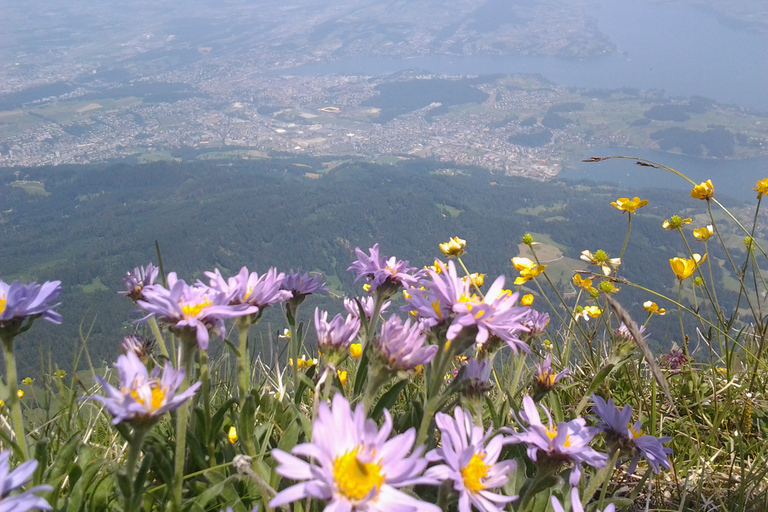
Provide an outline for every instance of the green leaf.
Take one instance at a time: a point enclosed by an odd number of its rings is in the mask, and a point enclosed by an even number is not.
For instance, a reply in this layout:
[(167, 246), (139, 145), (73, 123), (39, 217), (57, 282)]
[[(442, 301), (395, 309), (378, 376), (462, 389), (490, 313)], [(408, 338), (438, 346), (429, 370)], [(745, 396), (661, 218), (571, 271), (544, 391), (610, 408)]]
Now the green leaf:
[(220, 432), (221, 432), (223, 423), (227, 413), (230, 409), (238, 401), (234, 398), (232, 398), (227, 401), (216, 411), (211, 420), (211, 426), (210, 431), (208, 434), (208, 442), (213, 443)]
[(379, 399), (370, 416), (374, 421), (379, 421), (383, 413), (384, 408), (391, 409), (399, 397), (403, 389), (407, 386), (408, 382), (407, 378), (397, 382)]
[(283, 433), (278, 444), (278, 448), (286, 452), (290, 452), (293, 447), (297, 444), (298, 436), (301, 428), (298, 422), (294, 421)]

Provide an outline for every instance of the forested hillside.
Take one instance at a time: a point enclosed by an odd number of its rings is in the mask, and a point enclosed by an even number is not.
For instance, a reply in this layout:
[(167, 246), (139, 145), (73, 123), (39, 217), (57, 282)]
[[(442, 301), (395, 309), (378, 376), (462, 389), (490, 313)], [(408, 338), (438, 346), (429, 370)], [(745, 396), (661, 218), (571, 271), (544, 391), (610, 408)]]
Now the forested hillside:
[[(40, 325), (17, 340), (21, 375), (39, 371), (40, 356), (50, 349), (53, 363), (69, 369), (79, 330), (89, 334), (90, 353), (96, 361), (113, 361), (121, 336), (132, 331), (131, 302), (115, 293), (122, 288), (122, 276), (134, 266), (156, 261), (155, 240), (160, 243), (166, 272), (175, 271), (189, 283), (216, 266), (226, 275), (236, 273), (243, 264), (261, 273), (271, 265), (285, 271), (294, 268), (325, 273), (332, 290), (363, 293), (346, 270), (354, 257), (354, 249), (380, 243), (383, 254), (410, 260), (414, 266), (429, 265), (439, 253), (438, 244), (457, 234), (468, 241), (466, 260), (472, 271), (515, 276), (509, 259), (519, 254), (520, 236), (529, 231), (551, 251), (553, 275), (565, 281), (560, 288), (568, 292), (571, 269), (588, 267), (578, 259), (582, 250), (601, 250), (618, 257), (627, 231), (627, 217), (609, 204), (618, 197), (639, 195), (651, 202), (633, 218), (631, 235), (620, 276), (658, 290), (670, 290), (675, 281), (667, 260), (686, 251), (678, 235), (660, 228), (663, 220), (677, 213), (690, 218), (706, 210), (699, 200), (681, 201), (679, 192), (624, 190), (592, 184), (535, 181), (492, 174), (480, 169), (446, 167), (445, 163), (426, 160), (404, 160), (394, 166), (349, 161), (330, 170), (318, 159), (278, 156), (268, 159), (224, 163), (213, 161), (190, 163), (159, 162), (141, 165), (66, 166), (0, 171), (0, 234), (0, 277), (7, 282), (17, 278), (26, 282), (59, 279), (63, 282), (62, 326)], [(651, 298), (626, 285), (616, 298), (643, 321), (642, 302)], [(657, 342), (668, 336), (670, 316), (655, 324), (651, 339)], [(332, 295), (320, 299), (328, 310), (341, 309), (341, 302)], [(41, 182), (47, 194), (20, 185), (20, 180)], [(719, 265), (713, 265), (716, 280), (723, 278)], [(303, 309), (307, 317), (314, 303)]]

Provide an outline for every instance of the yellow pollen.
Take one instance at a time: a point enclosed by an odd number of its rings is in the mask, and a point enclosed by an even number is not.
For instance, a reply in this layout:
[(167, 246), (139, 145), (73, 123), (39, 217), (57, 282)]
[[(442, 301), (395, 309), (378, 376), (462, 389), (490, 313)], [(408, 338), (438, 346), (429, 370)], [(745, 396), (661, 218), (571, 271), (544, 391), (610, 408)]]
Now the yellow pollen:
[(378, 494), (385, 477), (381, 472), (381, 467), (379, 463), (375, 462), (364, 463), (359, 460), (358, 456), (361, 447), (360, 446), (335, 458), (333, 465), (333, 475), (337, 490), (349, 500), (361, 500), (374, 490), (374, 496)]
[(475, 453), (467, 465), (461, 469), (461, 473), (465, 488), (472, 493), (478, 492), (486, 488), (482, 481), (488, 474), (488, 470), (490, 466), (486, 465), (483, 460), (484, 453)]
[(554, 439), (557, 435), (557, 431), (556, 427), (546, 428), (545, 430), (550, 440)]
[(245, 294), (243, 298), (243, 300), (247, 300), (253, 291), (253, 287), (252, 286), (248, 286)]
[(183, 301), (180, 302), (182, 310), (186, 318), (192, 318), (196, 317), (201, 313), (202, 309), (212, 304), (212, 301), (207, 298), (207, 295), (202, 302), (196, 303), (184, 304)]
[(6, 308), (7, 301), (6, 296), (7, 295), (4, 294), (0, 295), (0, 314), (4, 312)]
[(641, 429), (635, 429), (633, 425), (629, 422), (628, 426), (631, 436), (632, 439), (639, 437), (643, 435), (643, 433)]
[(438, 318), (442, 319), (442, 316), (440, 312), (440, 303), (439, 299), (434, 300), (431, 304)]
[[(161, 407), (165, 400), (165, 396), (167, 391), (167, 387), (160, 387), (160, 382), (156, 380), (150, 383), (151, 395), (150, 411), (155, 411)], [(144, 399), (134, 389), (130, 393), (135, 400), (142, 405), (146, 405)]]

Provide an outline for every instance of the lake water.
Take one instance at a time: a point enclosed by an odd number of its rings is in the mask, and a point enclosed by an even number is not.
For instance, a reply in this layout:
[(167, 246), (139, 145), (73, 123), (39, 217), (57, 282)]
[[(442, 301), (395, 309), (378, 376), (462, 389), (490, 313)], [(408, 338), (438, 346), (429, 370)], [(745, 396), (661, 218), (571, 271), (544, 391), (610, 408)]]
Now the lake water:
[[(704, 96), (721, 102), (768, 112), (768, 36), (722, 23), (715, 15), (691, 8), (655, 4), (634, 0), (604, 0), (603, 5), (590, 9), (589, 14), (597, 19), (599, 27), (617, 46), (618, 54), (579, 60), (546, 57), (480, 56), (435, 56), (405, 59), (381, 58), (365, 58), (306, 65), (291, 71), (304, 75), (341, 74), (388, 74), (410, 69), (417, 69), (440, 74), (537, 73), (556, 83), (567, 86), (610, 89), (625, 87), (644, 89), (663, 89), (668, 96)], [(754, 201), (754, 195), (750, 189), (758, 179), (768, 177), (768, 157), (738, 161), (710, 160), (655, 151), (617, 148), (588, 148), (583, 156), (629, 154), (654, 160), (676, 168), (698, 182), (712, 178), (718, 191), (746, 201)], [(564, 179), (591, 179), (598, 182), (612, 182), (628, 188), (651, 186), (690, 189), (689, 184), (681, 178), (655, 169), (635, 166), (632, 161), (614, 161), (586, 164), (577, 163), (559, 175)]]
[[(751, 189), (759, 179), (768, 178), (768, 157), (739, 160), (727, 160), (705, 159), (650, 150), (642, 150), (613, 147), (593, 147), (585, 150), (583, 157), (600, 156), (604, 157), (618, 155), (638, 157), (657, 162), (677, 170), (698, 183), (711, 179), (715, 187), (717, 197), (727, 195), (740, 200), (751, 203), (755, 201), (756, 193)], [(690, 191), (692, 187), (686, 180), (666, 170), (637, 166), (633, 160), (616, 160), (598, 162), (579, 162), (562, 171), (557, 178), (568, 180), (588, 179), (598, 183), (612, 183), (630, 190), (648, 187), (677, 189)]]
[(561, 59), (550, 57), (479, 56), (434, 56), (419, 58), (365, 58), (309, 64), (290, 71), (304, 75), (345, 74), (387, 74), (409, 69), (417, 69), (440, 74), (538, 73), (560, 85), (590, 88), (610, 88), (633, 87), (643, 89), (663, 89), (670, 96), (704, 96), (721, 102), (768, 111), (768, 36), (721, 23), (714, 15), (695, 9), (625, 0), (605, 0), (602, 6), (591, 9), (589, 14), (598, 20), (598, 26), (617, 46), (619, 53), (587, 59)]

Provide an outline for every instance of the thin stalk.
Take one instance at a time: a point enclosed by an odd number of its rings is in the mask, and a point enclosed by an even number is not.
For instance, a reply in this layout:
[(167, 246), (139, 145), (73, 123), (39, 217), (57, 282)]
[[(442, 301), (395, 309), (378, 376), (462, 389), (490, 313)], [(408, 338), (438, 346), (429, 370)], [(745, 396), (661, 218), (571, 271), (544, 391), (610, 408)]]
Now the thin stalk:
[(139, 457), (140, 456), (144, 438), (149, 429), (141, 428), (134, 428), (133, 435), (129, 447), (128, 455), (125, 466), (125, 472), (129, 486), (129, 493), (124, 496), (125, 501), (124, 512), (131, 512), (135, 511), (133, 494), (134, 490), (134, 474)]
[[(171, 507), (172, 512), (181, 512), (182, 491), (183, 487), (186, 444), (187, 426), (189, 415), (190, 401), (187, 401), (177, 409), (176, 444), (174, 465), (173, 488)], [(193, 333), (188, 340), (186, 336), (181, 336), (178, 354), (179, 358), (179, 365), (185, 369), (184, 377), (178, 390), (183, 391), (189, 387), (189, 377), (193, 370), (194, 356), (194, 349), (196, 345), (196, 340)]]
[[(210, 388), (211, 386), (209, 373), (208, 358), (207, 352), (200, 350), (200, 377), (202, 384), (202, 396), (204, 415), (204, 430), (206, 434), (210, 439), (210, 427), (211, 417), (210, 408), (211, 400), (210, 396), (211, 392)], [(215, 450), (213, 441), (207, 443), (207, 448), (209, 461), (209, 465), (215, 465)]]
[(170, 358), (169, 353), (166, 346), (164, 338), (159, 328), (156, 318), (153, 316), (149, 318), (149, 324), (152, 332), (157, 342), (160, 349), (161, 353), (164, 358), (168, 359)]
[(628, 215), (628, 227), (624, 242), (622, 248), (619, 258), (622, 259), (624, 255), (628, 242), (630, 234), (631, 229), (631, 225), (632, 213), (627, 211)]
[(18, 386), (15, 358), (13, 347), (14, 343), (14, 335), (3, 334), (2, 339), (8, 382), (9, 395), (8, 399), (11, 412), (13, 428), (17, 443), (25, 461), (29, 459), (29, 455), (27, 447), (20, 400), (17, 394)]
[(465, 273), (465, 274), (470, 281), (470, 283), (474, 288), (478, 294), (483, 300), (485, 299), (484, 295), (481, 291), (480, 289), (470, 277), (470, 273), (460, 257), (457, 257), (457, 260), (461, 266)]
[(248, 348), (248, 331), (250, 326), (250, 322), (243, 318), (239, 318), (236, 322), (238, 329), (239, 339), (238, 350), (237, 369), (238, 389), (241, 406), (250, 387), (250, 354)]

